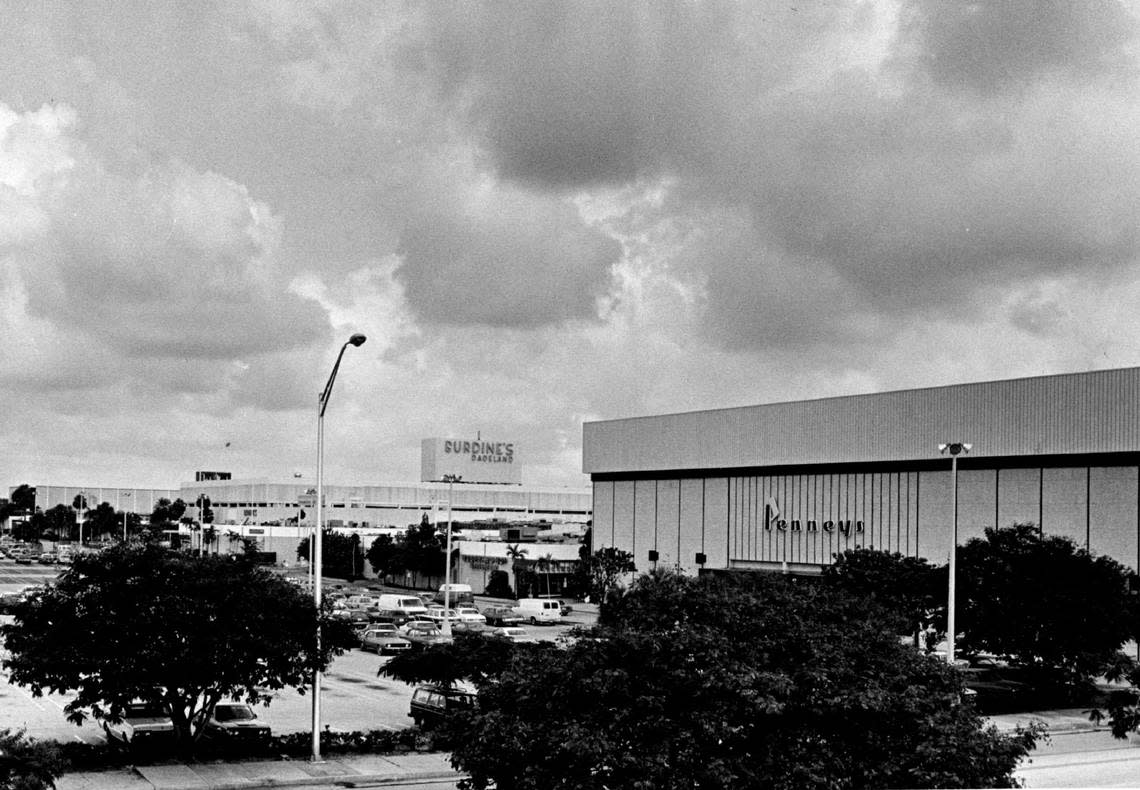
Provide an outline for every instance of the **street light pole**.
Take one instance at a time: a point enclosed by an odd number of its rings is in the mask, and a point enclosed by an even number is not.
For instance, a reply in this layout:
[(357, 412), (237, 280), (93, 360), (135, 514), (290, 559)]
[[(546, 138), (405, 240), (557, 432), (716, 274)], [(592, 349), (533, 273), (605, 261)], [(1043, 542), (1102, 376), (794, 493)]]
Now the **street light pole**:
[[(325, 387), (319, 396), (317, 430), (317, 469), (316, 512), (314, 536), (310, 546), (310, 557), (312, 558), (313, 596), (317, 617), (316, 634), (316, 656), (320, 650), (320, 612), (322, 601), (321, 578), (322, 574), (323, 512), (323, 480), (324, 416), (342, 357), (346, 348), (350, 345), (359, 347), (367, 340), (364, 334), (353, 334), (342, 346)], [(312, 762), (320, 762), (320, 699), (321, 673), (319, 669), (314, 669), (312, 679)]]
[(958, 508), (957, 485), (957, 456), (973, 449), (970, 443), (944, 443), (939, 445), (940, 454), (950, 454), (952, 463), (952, 537), (949, 554), (948, 571), (947, 644), (947, 662), (953, 666), (955, 660), (956, 608), (956, 560)]
[(453, 484), (462, 480), (461, 476), (453, 474), (446, 474), (442, 477), (448, 484), (448, 519), (445, 566), (443, 636), (450, 638), (452, 634), (451, 622), (448, 612), (450, 608), (451, 564), (452, 542), (452, 512)]
[(82, 549), (83, 543), (83, 522), (81, 514), (81, 510), (85, 508), (86, 502), (84, 491), (78, 492), (75, 502), (76, 504), (76, 519), (78, 530), (78, 536), (79, 548)]
[[(124, 505), (123, 512), (123, 539), (124, 543), (128, 540), (127, 531), (128, 516), (127, 509)], [(125, 492), (120, 495), (123, 497), (130, 497), (132, 492)]]

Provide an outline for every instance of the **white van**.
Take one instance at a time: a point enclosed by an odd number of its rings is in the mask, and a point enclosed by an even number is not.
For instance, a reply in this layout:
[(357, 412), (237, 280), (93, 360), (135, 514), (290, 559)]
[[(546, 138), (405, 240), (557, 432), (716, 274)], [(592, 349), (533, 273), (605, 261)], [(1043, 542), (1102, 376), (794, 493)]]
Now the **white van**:
[(536, 624), (542, 622), (559, 622), (563, 619), (561, 609), (558, 600), (531, 598), (525, 598), (519, 600), (514, 612), (531, 624)]
[(400, 594), (383, 594), (378, 597), (377, 607), (381, 609), (402, 611), (409, 616), (426, 614), (427, 608), (424, 604), (422, 599), (414, 595)]
[(446, 598), (449, 605), (453, 607), (459, 604), (465, 604), (470, 605), (474, 604), (474, 598), (471, 586), (467, 584), (450, 583), (441, 585), (438, 591), (432, 598), (437, 602), (443, 604)]

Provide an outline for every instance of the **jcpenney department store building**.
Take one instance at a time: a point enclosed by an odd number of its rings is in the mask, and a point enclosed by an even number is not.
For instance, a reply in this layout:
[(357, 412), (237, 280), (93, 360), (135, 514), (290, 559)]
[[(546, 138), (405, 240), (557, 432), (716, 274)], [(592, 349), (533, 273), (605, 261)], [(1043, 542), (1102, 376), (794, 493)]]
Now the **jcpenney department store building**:
[(938, 454), (940, 443), (971, 443), (972, 451), (958, 457), (958, 542), (981, 536), (984, 528), (1031, 521), (1050, 534), (1064, 535), (1098, 555), (1108, 555), (1134, 569), (1140, 566), (1140, 367), (585, 423), (582, 466), (593, 482), (594, 548), (613, 546), (632, 552), (639, 570), (675, 564), (690, 572), (704, 569), (819, 571), (845, 549), (859, 547), (889, 550), (945, 564), (954, 532), (950, 457)]

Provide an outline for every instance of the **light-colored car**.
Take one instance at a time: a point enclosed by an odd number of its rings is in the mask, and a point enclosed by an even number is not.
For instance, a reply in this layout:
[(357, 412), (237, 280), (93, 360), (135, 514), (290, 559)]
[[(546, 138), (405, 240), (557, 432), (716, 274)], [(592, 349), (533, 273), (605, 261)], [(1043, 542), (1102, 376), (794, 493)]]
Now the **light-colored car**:
[(365, 631), (361, 639), (361, 646), (362, 650), (375, 652), (379, 655), (390, 655), (408, 650), (411, 646), (409, 639), (399, 635), (396, 629), (392, 628), (371, 628)]
[(497, 637), (505, 639), (509, 641), (518, 643), (525, 642), (533, 642), (535, 641), (528, 633), (525, 629), (518, 627), (499, 627), (488, 632), (489, 636)]
[(160, 703), (138, 702), (126, 706), (120, 721), (114, 722), (104, 722), (103, 726), (109, 740), (138, 748), (167, 746), (172, 744), (174, 739), (174, 726), (167, 708)]
[(455, 611), (461, 621), (471, 623), (487, 624), (487, 618), (474, 607), (466, 606), (457, 606)]
[(256, 714), (248, 704), (237, 702), (223, 702), (216, 705), (212, 715), (205, 723), (203, 736), (228, 743), (262, 743), (269, 740), (271, 733), (270, 727), (259, 720)]
[(453, 624), (460, 622), (462, 619), (454, 609), (430, 609), (426, 615), (428, 619), (442, 626), (445, 621), (449, 621)]

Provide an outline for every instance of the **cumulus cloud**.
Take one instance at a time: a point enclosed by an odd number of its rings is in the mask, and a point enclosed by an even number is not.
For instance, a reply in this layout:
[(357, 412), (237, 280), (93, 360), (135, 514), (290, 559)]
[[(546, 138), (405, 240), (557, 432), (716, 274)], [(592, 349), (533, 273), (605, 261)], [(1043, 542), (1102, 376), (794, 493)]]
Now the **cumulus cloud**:
[(148, 168), (136, 177), (114, 173), (74, 135), (75, 115), (68, 107), (46, 108), (20, 116), (4, 107), (0, 129), (0, 178), (5, 186), (4, 217), (10, 236), (0, 251), (18, 271), (25, 288), (27, 311), (60, 327), (70, 327), (129, 356), (222, 358), (240, 353), (260, 353), (306, 345), (322, 336), (323, 318), (316, 306), (288, 293), (273, 274), (273, 257), (280, 233), (277, 219), (241, 186), (215, 173), (199, 172), (176, 160)]
[[(802, 316), (821, 301), (864, 340), (867, 329), (948, 304), (976, 304), (980, 289), (1002, 288), (1077, 266), (1099, 273), (1132, 264), (1138, 251), (1135, 218), (1140, 199), (1140, 162), (1127, 130), (1136, 126), (1135, 14), (1118, 3), (901, 3), (842, 3), (791, 10), (775, 5), (572, 4), (555, 10), (532, 4), (467, 4), (434, 20), (415, 46), (426, 44), (433, 73), (504, 180), (553, 193), (667, 178), (677, 186), (682, 214), (697, 208), (717, 226), (733, 227), (746, 247), (720, 241), (682, 260), (709, 280), (709, 331), (737, 347), (766, 338), (796, 342), (804, 337)], [(783, 310), (779, 290), (801, 291), (809, 309)]]
[[(1136, 363), (1130, 308), (1138, 283), (1140, 176), (1137, 6), (1122, 2), (847, 0), (826, 3), (720, 2), (357, 4), (259, 1), (215, 7), (153, 2), (144, 13), (22, 4), (0, 26), (0, 314), (0, 382), (12, 397), (5, 437), (60, 421), (75, 433), (74, 415), (139, 409), (139, 426), (173, 425), (211, 446), (218, 430), (272, 447), (272, 459), (240, 456), (260, 473), (311, 454), (310, 405), (343, 335), (364, 330), (370, 342), (353, 354), (329, 443), (344, 450), (329, 468), (363, 480), (414, 476), (419, 437), (489, 427), (516, 435), (546, 478), (580, 481), (567, 467), (581, 419)], [(109, 421), (98, 437), (124, 440)], [(140, 458), (160, 452), (140, 441)]]

